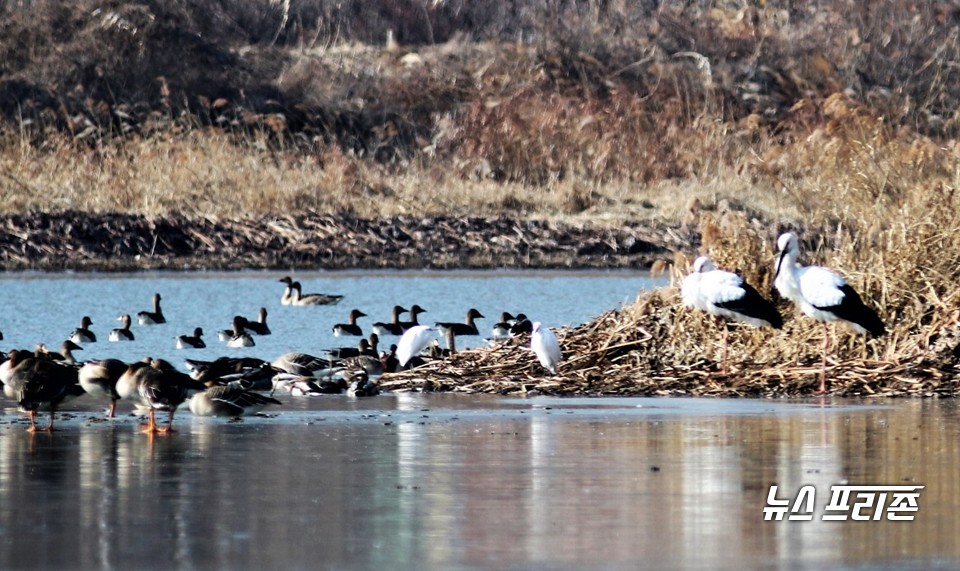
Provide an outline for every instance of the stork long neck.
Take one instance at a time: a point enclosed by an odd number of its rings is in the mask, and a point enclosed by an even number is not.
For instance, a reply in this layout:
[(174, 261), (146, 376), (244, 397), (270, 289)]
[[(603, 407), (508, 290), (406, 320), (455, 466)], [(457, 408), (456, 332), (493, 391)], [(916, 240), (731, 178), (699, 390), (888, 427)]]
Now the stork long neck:
[(782, 251), (778, 259), (776, 271), (775, 286), (782, 296), (792, 300), (796, 298), (798, 294), (799, 287), (797, 279), (797, 267), (796, 263), (797, 255), (793, 249), (788, 248)]

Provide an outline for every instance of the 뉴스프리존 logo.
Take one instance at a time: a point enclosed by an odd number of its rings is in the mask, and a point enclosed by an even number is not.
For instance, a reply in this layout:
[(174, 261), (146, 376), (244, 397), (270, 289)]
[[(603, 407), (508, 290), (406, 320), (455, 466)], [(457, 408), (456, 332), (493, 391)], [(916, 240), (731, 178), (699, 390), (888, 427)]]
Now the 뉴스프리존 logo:
[[(920, 491), (926, 486), (895, 486), (833, 484), (830, 488), (830, 499), (821, 516), (821, 521), (845, 521), (849, 519), (857, 521), (877, 521), (885, 518), (891, 521), (912, 521), (918, 509)], [(777, 498), (778, 485), (771, 485), (763, 512), (765, 521), (782, 521), (789, 511), (788, 521), (810, 521), (814, 519), (816, 488), (812, 485), (802, 486), (794, 497)]]

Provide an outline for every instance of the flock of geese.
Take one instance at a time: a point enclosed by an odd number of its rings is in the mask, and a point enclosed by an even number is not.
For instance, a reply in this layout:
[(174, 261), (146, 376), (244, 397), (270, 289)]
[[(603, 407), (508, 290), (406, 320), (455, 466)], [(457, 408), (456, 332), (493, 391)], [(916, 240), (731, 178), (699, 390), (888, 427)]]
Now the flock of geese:
[[(412, 368), (456, 352), (456, 336), (481, 334), (475, 320), (485, 318), (475, 307), (468, 310), (463, 322), (439, 322), (428, 326), (417, 321), (426, 310), (417, 304), (407, 308), (397, 305), (393, 307), (389, 321), (374, 323), (367, 338), (356, 320), (367, 315), (356, 308), (350, 311), (347, 322), (332, 326), (334, 337), (361, 337), (356, 346), (329, 349), (324, 357), (290, 351), (270, 362), (254, 357), (221, 357), (211, 361), (184, 359), (189, 373), (180, 371), (167, 360), (149, 357), (130, 363), (111, 358), (78, 362), (73, 354), (85, 344), (98, 342), (89, 316), (84, 316), (56, 353), (39, 344), (34, 350), (14, 349), (0, 356), (0, 378), (5, 396), (16, 402), (20, 410), (28, 414), (30, 432), (54, 430), (55, 412), (66, 401), (85, 395), (108, 402), (107, 418), (115, 417), (118, 400), (128, 401), (148, 415), (144, 432), (162, 433), (171, 431), (175, 412), (185, 402), (194, 415), (236, 417), (257, 413), (267, 406), (281, 404), (273, 395), (279, 390), (298, 396), (345, 393), (356, 398), (380, 393), (375, 378), (383, 373)], [(554, 373), (561, 358), (560, 346), (552, 331), (522, 314), (514, 316), (504, 311), (499, 322), (492, 328), (489, 340), (498, 341), (529, 333), (531, 346), (545, 368)], [(254, 347), (254, 336), (270, 335), (266, 308), (260, 308), (257, 320), (234, 315), (231, 328), (218, 331), (218, 338), (229, 347)], [(280, 301), (283, 305), (306, 306), (332, 305), (341, 301), (343, 295), (303, 294), (301, 284), (287, 277), (280, 280), (286, 287)], [(136, 313), (137, 324), (148, 326), (166, 324), (159, 292), (153, 295), (153, 310)], [(122, 314), (120, 327), (109, 331), (109, 342), (135, 341), (132, 315)], [(196, 327), (192, 334), (175, 337), (177, 349), (205, 348), (202, 328)], [(399, 336), (398, 342), (385, 351), (378, 351), (379, 336)], [(37, 427), (36, 416), (39, 410), (50, 410), (50, 420), (44, 428)], [(155, 417), (157, 411), (168, 412), (167, 424), (159, 427)], [(446, 349), (440, 347), (438, 335), (446, 340)]]
[[(180, 371), (164, 359), (147, 358), (130, 364), (113, 358), (78, 363), (71, 352), (97, 340), (87, 315), (55, 354), (41, 345), (34, 351), (11, 349), (0, 366), (4, 394), (29, 415), (30, 431), (36, 431), (35, 415), (42, 407), (50, 410), (50, 421), (43, 430), (53, 430), (55, 411), (66, 400), (84, 395), (109, 401), (108, 417), (114, 416), (118, 400), (126, 399), (147, 410), (146, 432), (170, 432), (176, 410), (186, 401), (195, 415), (235, 417), (255, 413), (267, 406), (281, 403), (272, 396), (279, 389), (294, 395), (345, 393), (359, 397), (380, 393), (373, 377), (454, 353), (456, 336), (481, 334), (475, 320), (485, 318), (475, 307), (468, 310), (462, 323), (420, 324), (418, 318), (427, 311), (416, 304), (408, 308), (394, 306), (389, 321), (373, 323), (371, 334), (355, 346), (332, 349), (325, 358), (298, 352), (287, 353), (270, 362), (251, 357), (222, 357), (212, 361), (185, 359), (189, 374)], [(881, 336), (886, 328), (875, 311), (865, 305), (858, 293), (838, 274), (821, 266), (798, 266), (799, 247), (796, 235), (788, 233), (779, 236), (775, 286), (781, 295), (798, 306), (802, 313), (824, 325), (823, 363), (818, 393), (825, 392), (826, 363), (830, 340), (827, 322), (847, 322), (857, 333)], [(699, 257), (680, 287), (683, 304), (715, 316), (755, 327), (781, 328), (784, 322), (776, 307), (736, 273), (719, 269), (706, 257)], [(563, 354), (555, 334), (540, 323), (504, 312), (491, 331), (491, 342), (528, 334), (532, 350), (544, 368), (555, 375)], [(235, 315), (231, 328), (217, 334), (230, 347), (254, 346), (253, 335), (270, 335), (266, 308), (261, 308), (256, 321)], [(343, 296), (302, 292), (301, 284), (285, 276), (281, 304), (299, 306), (331, 305), (340, 302)], [(357, 320), (367, 315), (355, 308), (349, 313), (347, 322), (333, 326), (334, 336), (363, 336)], [(139, 325), (165, 324), (159, 292), (153, 296), (153, 310), (136, 313)], [(122, 326), (109, 332), (109, 341), (134, 340), (131, 315), (121, 315)], [(192, 334), (176, 337), (177, 348), (204, 347), (202, 328), (196, 328)], [(388, 351), (377, 351), (380, 335), (400, 336)], [(166, 411), (169, 419), (164, 427), (156, 424), (155, 411)], [(726, 369), (728, 329), (724, 328), (722, 367)], [(438, 334), (446, 340), (446, 349), (440, 349)]]

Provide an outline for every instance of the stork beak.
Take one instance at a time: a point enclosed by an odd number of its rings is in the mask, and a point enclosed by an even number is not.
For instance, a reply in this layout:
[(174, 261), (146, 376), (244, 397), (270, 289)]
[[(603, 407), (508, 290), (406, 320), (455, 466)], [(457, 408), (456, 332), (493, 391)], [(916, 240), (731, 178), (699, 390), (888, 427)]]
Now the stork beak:
[(783, 261), (785, 257), (786, 251), (786, 249), (782, 250), (781, 251), (778, 260), (777, 266), (775, 274), (775, 279), (778, 277), (782, 267)]

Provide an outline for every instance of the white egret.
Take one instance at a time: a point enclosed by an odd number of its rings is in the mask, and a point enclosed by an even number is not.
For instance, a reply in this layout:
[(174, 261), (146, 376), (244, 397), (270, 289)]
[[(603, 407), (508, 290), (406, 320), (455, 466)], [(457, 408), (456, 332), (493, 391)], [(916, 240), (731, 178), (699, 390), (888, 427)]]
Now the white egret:
[(417, 325), (407, 330), (398, 341), (396, 354), (400, 367), (406, 367), (409, 361), (419, 354), (435, 337), (436, 330), (430, 326), (422, 325)]
[(544, 327), (539, 321), (532, 324), (531, 347), (543, 367), (549, 370), (551, 374), (556, 374), (556, 369), (562, 357), (561, 350), (557, 339), (553, 332), (547, 327)]

